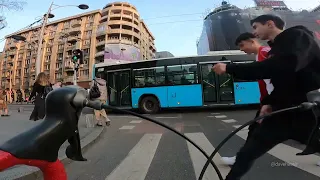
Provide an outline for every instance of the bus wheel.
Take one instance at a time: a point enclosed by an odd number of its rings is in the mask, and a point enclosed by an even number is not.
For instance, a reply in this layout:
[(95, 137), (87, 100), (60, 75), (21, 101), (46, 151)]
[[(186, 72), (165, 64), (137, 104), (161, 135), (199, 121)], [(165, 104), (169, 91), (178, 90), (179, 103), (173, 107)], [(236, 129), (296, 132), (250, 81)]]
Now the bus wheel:
[(158, 100), (155, 97), (151, 96), (146, 96), (148, 97), (144, 97), (140, 103), (140, 109), (143, 113), (150, 114), (157, 113), (159, 110), (160, 109)]

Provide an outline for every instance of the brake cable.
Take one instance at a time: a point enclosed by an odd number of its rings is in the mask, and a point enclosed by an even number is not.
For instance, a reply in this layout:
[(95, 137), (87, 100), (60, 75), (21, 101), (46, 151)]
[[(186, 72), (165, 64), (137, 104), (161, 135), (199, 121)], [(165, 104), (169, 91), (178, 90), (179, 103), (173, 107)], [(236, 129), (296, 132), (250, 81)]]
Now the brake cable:
[(144, 119), (168, 129), (183, 138), (189, 142), (195, 147), (205, 156), (207, 160), (204, 166), (198, 179), (198, 180), (202, 180), (204, 174), (210, 162), (217, 174), (219, 178), (219, 180), (224, 180), (224, 179), (221, 174), (221, 173), (216, 165), (213, 161), (213, 158), (215, 155), (222, 147), (226, 142), (238, 132), (248, 125), (252, 124), (256, 121), (264, 118), (272, 116), (276, 114), (298, 109), (302, 109), (307, 110), (317, 105), (317, 104), (309, 102), (305, 102), (298, 106), (296, 106), (279, 110), (266, 115), (260, 116), (247, 122), (228, 135), (217, 147), (210, 156), (200, 147), (193, 141), (181, 133), (167, 125), (161, 122), (155, 120), (146, 116), (131, 111), (125, 110), (121, 110), (117, 108), (107, 105), (103, 104), (99, 101), (94, 101), (86, 100), (85, 105), (94, 109), (99, 110), (103, 109), (108, 110), (113, 110), (117, 112), (128, 114)]

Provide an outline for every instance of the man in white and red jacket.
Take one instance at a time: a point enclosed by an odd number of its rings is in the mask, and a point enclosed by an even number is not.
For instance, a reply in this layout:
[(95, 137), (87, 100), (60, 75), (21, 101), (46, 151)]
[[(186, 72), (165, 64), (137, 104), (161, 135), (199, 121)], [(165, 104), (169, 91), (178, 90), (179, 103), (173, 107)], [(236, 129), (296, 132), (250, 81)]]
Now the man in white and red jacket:
[[(259, 42), (257, 38), (251, 33), (242, 33), (236, 40), (235, 43), (240, 49), (242, 51), (248, 54), (256, 54), (256, 61), (262, 61), (266, 59), (267, 59), (269, 50), (270, 50), (270, 47), (262, 46)], [(265, 79), (263, 80), (258, 80), (260, 92), (260, 101), (273, 91), (273, 86), (269, 79)], [(236, 159), (236, 156), (232, 157), (222, 157), (221, 161), (228, 165), (233, 165)], [(251, 137), (253, 131), (259, 124), (259, 122), (256, 122), (249, 126), (249, 130), (247, 140)], [(256, 117), (258, 117), (260, 113), (260, 107), (257, 112)]]

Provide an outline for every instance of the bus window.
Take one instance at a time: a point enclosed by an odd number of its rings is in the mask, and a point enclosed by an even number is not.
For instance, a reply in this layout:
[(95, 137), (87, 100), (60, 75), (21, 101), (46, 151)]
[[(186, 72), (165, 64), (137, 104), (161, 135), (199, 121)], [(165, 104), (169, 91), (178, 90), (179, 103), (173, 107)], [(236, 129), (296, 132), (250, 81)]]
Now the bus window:
[(187, 85), (194, 84), (198, 83), (197, 69), (197, 65), (195, 64), (190, 64), (188, 65), (181, 65), (169, 66), (167, 67), (167, 71), (168, 81), (169, 85)]
[(95, 72), (95, 77), (92, 78), (98, 78), (96, 77), (101, 78), (103, 78), (101, 79), (108, 80), (105, 78), (107, 78), (105, 73), (104, 68), (97, 68)]
[(134, 86), (137, 87), (152, 87), (156, 86), (163, 85), (165, 84), (165, 80), (164, 67), (156, 67), (154, 68), (149, 68), (137, 69), (133, 70), (134, 78)]

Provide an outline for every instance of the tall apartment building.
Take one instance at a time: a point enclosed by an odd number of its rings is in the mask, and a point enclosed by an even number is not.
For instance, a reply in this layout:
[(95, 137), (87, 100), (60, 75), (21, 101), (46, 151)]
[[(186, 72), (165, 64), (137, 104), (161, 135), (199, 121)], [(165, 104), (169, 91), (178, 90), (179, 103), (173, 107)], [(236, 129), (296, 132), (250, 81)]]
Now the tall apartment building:
[[(153, 36), (141, 18), (136, 8), (130, 4), (121, 2), (107, 4), (102, 10), (96, 10), (57, 20), (47, 24), (43, 41), (41, 59), (41, 71), (45, 72), (50, 75), (50, 79), (51, 83), (62, 82), (70, 85), (73, 81), (73, 64), (71, 60), (72, 50), (78, 48), (82, 49), (85, 53), (83, 66), (78, 70), (78, 85), (84, 87), (89, 87), (89, 83), (92, 78), (93, 64), (114, 59), (119, 59), (131, 61), (151, 59), (155, 57), (156, 50)], [(0, 61), (1, 89), (12, 89), (15, 101), (18, 96), (28, 97), (36, 77), (35, 70), (35, 65), (40, 28), (40, 26), (17, 32), (6, 36), (6, 41)], [(26, 38), (26, 42), (17, 41), (11, 38), (12, 35), (20, 35)]]

